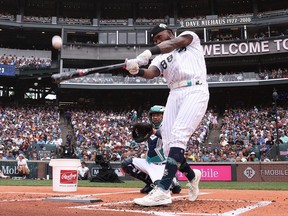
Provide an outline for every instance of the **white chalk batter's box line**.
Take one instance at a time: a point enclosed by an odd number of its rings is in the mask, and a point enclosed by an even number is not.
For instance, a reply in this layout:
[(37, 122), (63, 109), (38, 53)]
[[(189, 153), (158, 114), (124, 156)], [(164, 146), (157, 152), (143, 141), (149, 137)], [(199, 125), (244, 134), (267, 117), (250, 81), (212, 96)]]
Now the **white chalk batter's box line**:
[[(236, 209), (232, 211), (226, 212), (221, 214), (217, 213), (213, 214), (197, 213), (170, 212), (149, 211), (131, 210), (126, 209), (126, 210), (115, 209), (105, 208), (100, 207), (121, 204), (126, 204), (133, 203), (133, 201), (124, 201), (122, 202), (112, 202), (108, 203), (94, 204), (82, 206), (66, 207), (67, 208), (76, 208), (84, 210), (110, 211), (121, 212), (141, 213), (150, 215), (165, 216), (193, 215), (214, 216), (229, 216), (233, 215), (236, 216), (254, 209), (269, 205), (272, 201), (249, 201), (254, 203), (255, 204), (241, 208)], [(61, 193), (45, 193), (41, 192), (37, 193), (33, 192), (0, 192), (0, 194), (22, 194), (20, 193), (28, 194), (55, 195), (59, 195), (63, 197), (63, 198), (67, 197), (71, 198), (72, 197), (80, 197), (103, 196), (117, 194), (139, 193), (139, 191), (127, 191), (125, 192), (99, 193), (93, 194), (69, 195)], [(211, 199), (197, 199), (204, 201), (210, 201), (233, 202), (246, 202), (248, 201), (237, 200), (233, 200)], [(20, 201), (39, 201), (44, 199), (42, 198), (32, 198), (26, 199)], [(188, 196), (175, 196), (171, 199), (182, 199)], [(15, 200), (0, 200), (0, 202), (10, 202), (19, 201), (19, 199)], [(200, 195), (207, 194), (211, 193), (206, 193), (201, 192)]]
[[(124, 194), (135, 193), (139, 193), (139, 191), (133, 191), (117, 192), (105, 193), (87, 194), (71, 194), (67, 195), (67, 193), (54, 193), (47, 192), (49, 193), (41, 192), (26, 192), (22, 191), (24, 192), (0, 192), (0, 194), (21, 194), (40, 195), (50, 195), (54, 197), (55, 198), (63, 199), (68, 198), (86, 198), (94, 196), (104, 196), (116, 194)], [(38, 201), (45, 200), (47, 197), (43, 198), (38, 198), (16, 199), (12, 199), (0, 200), (0, 203), (7, 202), (13, 202), (18, 201), (25, 202), (34, 201)], [(55, 196), (59, 196), (60, 197), (55, 197)]]
[[(149, 211), (137, 210), (121, 209), (117, 209), (103, 208), (104, 206), (108, 206), (122, 204), (129, 204), (134, 202), (132, 201), (123, 201), (119, 202), (113, 202), (97, 204), (91, 204), (91, 205), (67, 207), (65, 208), (75, 208), (83, 210), (89, 210), (106, 211), (121, 212), (140, 213), (149, 215), (164, 216), (178, 216), (182, 215), (205, 216), (229, 216), (233, 215), (236, 216), (257, 208), (263, 207), (268, 205), (272, 202), (270, 201), (248, 201), (254, 203), (256, 203), (251, 205), (232, 210), (227, 212), (221, 213), (200, 213), (186, 212), (188, 213), (182, 212), (171, 212)], [(197, 200), (205, 201), (209, 201), (230, 202), (243, 202), (247, 203), (247, 200), (234, 200), (212, 199), (199, 199)], [(174, 199), (182, 199), (188, 196), (175, 196), (171, 198)], [(210, 194), (208, 193), (200, 193), (200, 195), (206, 194)], [(193, 205), (192, 202), (191, 205)], [(149, 209), (149, 207), (146, 208)]]

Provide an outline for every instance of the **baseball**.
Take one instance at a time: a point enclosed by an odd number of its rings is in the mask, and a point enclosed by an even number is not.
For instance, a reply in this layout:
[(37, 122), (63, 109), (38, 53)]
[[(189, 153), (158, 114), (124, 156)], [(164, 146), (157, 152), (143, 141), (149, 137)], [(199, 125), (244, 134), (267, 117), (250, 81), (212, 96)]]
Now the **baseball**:
[(62, 46), (62, 38), (60, 36), (56, 35), (54, 36), (53, 36), (52, 40), (52, 44), (53, 48), (58, 49), (60, 49)]

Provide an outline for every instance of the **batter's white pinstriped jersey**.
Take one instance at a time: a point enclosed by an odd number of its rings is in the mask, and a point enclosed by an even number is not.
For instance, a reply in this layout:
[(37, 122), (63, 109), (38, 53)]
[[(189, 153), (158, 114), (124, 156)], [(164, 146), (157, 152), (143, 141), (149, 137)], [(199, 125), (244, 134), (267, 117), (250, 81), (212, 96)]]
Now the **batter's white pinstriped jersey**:
[[(157, 67), (166, 80), (169, 88), (171, 88), (167, 101), (162, 123), (161, 130), (163, 145), (165, 156), (167, 156), (171, 147), (178, 147), (184, 149), (186, 149), (187, 142), (201, 121), (206, 111), (208, 105), (209, 97), (208, 85), (206, 79), (207, 74), (205, 61), (202, 46), (201, 46), (199, 37), (193, 32), (189, 31), (185, 31), (178, 36), (189, 34), (193, 36), (193, 40), (188, 46), (181, 49), (177, 49), (169, 53), (156, 56), (152, 61), (150, 66), (153, 65)], [(198, 86), (194, 82), (192, 86), (185, 86), (173, 89), (171, 84), (186, 80), (199, 80)]]
[(180, 49), (176, 49), (169, 53), (156, 56), (152, 61), (150, 65), (151, 66), (153, 65), (157, 67), (163, 75), (166, 80), (169, 88), (175, 82), (192, 79), (199, 80), (202, 82), (206, 82), (206, 66), (202, 47), (198, 35), (193, 32), (189, 31), (184, 31), (177, 37), (188, 34), (193, 36), (193, 40), (191, 44), (184, 48)]

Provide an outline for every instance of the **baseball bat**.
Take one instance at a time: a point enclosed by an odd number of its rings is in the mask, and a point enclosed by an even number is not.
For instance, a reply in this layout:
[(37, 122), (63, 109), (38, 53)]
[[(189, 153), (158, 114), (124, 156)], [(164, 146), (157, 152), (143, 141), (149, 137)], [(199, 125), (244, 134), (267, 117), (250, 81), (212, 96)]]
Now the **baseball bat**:
[(69, 80), (75, 78), (85, 76), (96, 73), (109, 71), (115, 69), (124, 68), (125, 70), (125, 63), (118, 63), (120, 64), (106, 65), (108, 66), (95, 67), (83, 69), (78, 69), (68, 72), (59, 73), (57, 74), (53, 74), (51, 77), (53, 82), (55, 83), (59, 83), (65, 80)]

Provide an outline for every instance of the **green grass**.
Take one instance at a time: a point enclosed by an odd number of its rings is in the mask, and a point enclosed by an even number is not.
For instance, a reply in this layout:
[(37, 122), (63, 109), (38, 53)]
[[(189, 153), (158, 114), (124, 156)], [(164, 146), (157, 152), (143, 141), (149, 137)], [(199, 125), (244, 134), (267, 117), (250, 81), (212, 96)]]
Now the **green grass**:
[[(200, 182), (200, 188), (205, 189), (225, 189), (246, 190), (288, 190), (288, 182)], [(144, 183), (137, 181), (126, 181), (123, 183), (102, 183), (86, 181), (78, 181), (78, 187), (111, 187), (134, 188), (142, 188), (144, 185)], [(32, 180), (28, 179), (24, 180), (14, 180), (8, 179), (10, 180), (0, 180), (0, 186), (52, 186), (52, 180)], [(186, 182), (181, 182), (182, 188), (186, 188)]]

